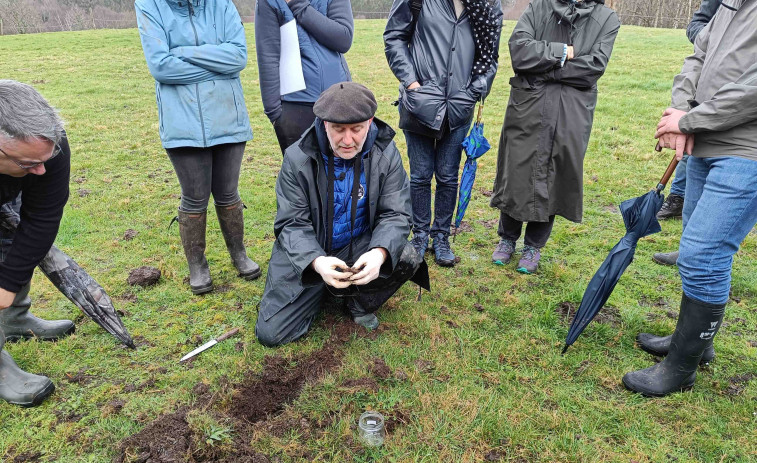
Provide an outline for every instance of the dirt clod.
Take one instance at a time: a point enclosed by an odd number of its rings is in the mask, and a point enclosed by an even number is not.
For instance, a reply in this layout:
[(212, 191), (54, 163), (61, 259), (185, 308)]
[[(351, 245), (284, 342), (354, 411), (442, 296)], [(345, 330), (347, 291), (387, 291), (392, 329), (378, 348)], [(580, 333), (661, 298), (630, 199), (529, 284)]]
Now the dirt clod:
[(92, 193), (91, 192), (91, 191), (87, 189), (78, 189), (77, 192), (80, 198), (81, 197), (85, 197)]
[(474, 231), (470, 223), (466, 221), (462, 221), (459, 227), (452, 226), (450, 234), (452, 235), (456, 235), (462, 233), (466, 233)]
[(745, 373), (747, 374), (737, 375), (729, 378), (729, 385), (726, 391), (726, 394), (731, 395), (738, 395), (742, 393), (746, 388), (746, 384), (750, 381), (757, 378), (757, 374), (753, 373)]
[(479, 303), (475, 303), (473, 307), (476, 311), (480, 312), (484, 312), (485, 311), (485, 307), (481, 304)]
[(125, 241), (129, 241), (135, 238), (138, 234), (137, 230), (132, 229), (128, 229), (124, 232), (123, 239)]
[(496, 461), (502, 461), (506, 456), (506, 454), (500, 451), (496, 450), (491, 450), (485, 455), (484, 460), (487, 461), (491, 462)]
[(379, 379), (384, 380), (391, 378), (392, 374), (391, 370), (384, 361), (383, 359), (379, 358), (374, 358), (373, 363), (370, 368), (371, 373)]
[(347, 389), (360, 389), (370, 391), (376, 391), (379, 387), (377, 383), (374, 379), (366, 377), (363, 377), (355, 379), (349, 379), (345, 381), (340, 386)]
[(430, 361), (425, 359), (420, 359), (415, 362), (415, 363), (417, 370), (418, 368), (419, 373), (427, 373), (434, 370), (435, 366), (434, 366), (433, 362)]
[(127, 282), (130, 286), (138, 285), (143, 287), (147, 287), (156, 284), (160, 279), (161, 275), (161, 271), (155, 267), (143, 266), (132, 270), (129, 275)]

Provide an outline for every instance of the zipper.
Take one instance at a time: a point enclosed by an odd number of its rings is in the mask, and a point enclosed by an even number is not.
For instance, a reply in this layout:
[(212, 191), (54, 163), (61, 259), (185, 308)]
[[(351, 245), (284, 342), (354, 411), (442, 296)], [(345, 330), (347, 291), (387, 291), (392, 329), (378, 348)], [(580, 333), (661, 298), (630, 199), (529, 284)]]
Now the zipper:
[[(203, 146), (207, 147), (207, 141), (205, 132), (205, 128), (203, 116), (202, 108), (200, 100), (199, 87), (199, 83), (195, 83), (195, 88), (201, 128), (203, 136)], [(196, 28), (193, 21), (194, 10), (192, 6), (192, 0), (189, 0), (187, 4), (188, 5), (189, 19), (191, 25), (194, 33), (195, 37), (196, 46), (199, 46), (199, 40)]]

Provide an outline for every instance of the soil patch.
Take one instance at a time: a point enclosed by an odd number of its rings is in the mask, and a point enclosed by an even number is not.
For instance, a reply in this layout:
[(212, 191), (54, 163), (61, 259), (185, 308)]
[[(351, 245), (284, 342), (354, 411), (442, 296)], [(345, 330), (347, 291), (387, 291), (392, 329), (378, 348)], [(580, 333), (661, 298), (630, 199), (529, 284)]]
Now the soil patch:
[(746, 373), (748, 374), (737, 375), (729, 378), (729, 385), (726, 391), (727, 395), (738, 395), (742, 393), (746, 388), (747, 383), (752, 380), (757, 378), (757, 374), (753, 373)]
[(138, 285), (144, 287), (150, 286), (156, 284), (160, 279), (161, 275), (161, 271), (157, 268), (146, 266), (142, 266), (131, 271), (126, 282), (131, 286)]
[[(601, 323), (609, 324), (613, 326), (618, 326), (620, 323), (620, 313), (618, 308), (611, 306), (604, 306), (594, 318), (593, 321)], [(576, 305), (567, 301), (563, 301), (555, 308), (555, 312), (566, 322), (571, 323), (577, 310)]]
[(390, 368), (386, 364), (383, 359), (379, 358), (374, 358), (373, 363), (370, 368), (371, 373), (379, 379), (382, 380), (386, 380), (392, 377), (392, 372)]
[(365, 377), (354, 379), (349, 379), (345, 381), (340, 386), (347, 389), (360, 389), (370, 391), (374, 391), (378, 389), (378, 384), (373, 378)]
[(451, 229), (451, 235), (456, 235), (462, 233), (472, 232), (474, 230), (473, 229), (469, 222), (465, 221), (462, 221), (459, 227), (452, 226)]
[(138, 232), (136, 230), (132, 229), (128, 229), (124, 232), (123, 239), (125, 241), (129, 241), (133, 239), (137, 236)]

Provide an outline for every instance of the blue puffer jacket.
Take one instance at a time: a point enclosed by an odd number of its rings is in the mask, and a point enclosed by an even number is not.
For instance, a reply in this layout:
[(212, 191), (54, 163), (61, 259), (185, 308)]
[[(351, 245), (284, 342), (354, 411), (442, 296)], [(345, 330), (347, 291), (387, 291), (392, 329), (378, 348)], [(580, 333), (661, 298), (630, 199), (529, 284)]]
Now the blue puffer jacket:
[[(281, 114), (281, 101), (305, 103), (314, 103), (323, 91), (336, 83), (351, 80), (347, 64), (343, 56), (351, 47), (353, 36), (353, 18), (350, 0), (288, 0), (257, 0), (255, 12), (255, 33), (261, 95), (266, 114), (273, 123)], [(296, 20), (301, 59), (306, 89), (301, 91), (280, 96), (279, 64), (281, 48), (280, 35), (280, 27), (292, 20)]]
[(142, 45), (149, 70), (156, 81), (156, 94), (160, 123), (160, 137), (164, 148), (189, 147), (207, 147), (221, 144), (243, 142), (253, 138), (239, 77), (240, 72), (247, 65), (247, 47), (243, 25), (234, 4), (229, 0), (155, 0), (136, 0), (135, 6)]
[[(332, 249), (336, 250), (348, 245), (350, 241), (350, 222), (351, 216), (352, 190), (354, 178), (354, 160), (346, 160), (335, 157), (334, 169), (335, 173), (334, 196), (334, 221), (332, 237)], [(354, 228), (351, 235), (354, 239), (366, 232), (370, 227), (365, 169), (361, 167), (359, 194)], [(316, 118), (315, 126), (318, 140), (326, 171), (328, 174), (328, 154), (330, 149), (323, 123)], [(376, 125), (372, 124), (362, 150), (363, 164), (367, 163), (366, 159), (376, 139), (378, 132)], [(344, 177), (340, 179), (342, 173)]]

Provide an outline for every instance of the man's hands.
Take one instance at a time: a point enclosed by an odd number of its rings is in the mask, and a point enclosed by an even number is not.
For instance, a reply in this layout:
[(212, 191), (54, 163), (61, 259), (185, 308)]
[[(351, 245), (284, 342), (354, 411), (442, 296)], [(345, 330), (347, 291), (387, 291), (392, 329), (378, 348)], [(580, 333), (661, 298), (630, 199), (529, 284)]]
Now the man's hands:
[(376, 279), (379, 275), (379, 271), (386, 259), (388, 254), (386, 250), (382, 248), (375, 248), (363, 254), (356, 262), (353, 268), (360, 270), (349, 278), (354, 285), (364, 285)]
[(679, 125), (679, 121), (687, 112), (672, 108), (667, 108), (657, 126), (655, 137), (661, 147), (673, 149), (676, 151), (676, 159), (681, 160), (684, 154), (690, 154), (694, 147), (694, 136), (681, 133)]
[(568, 45), (567, 48), (567, 60), (572, 60), (574, 57), (574, 48), (572, 45)]
[(322, 256), (315, 259), (311, 265), (316, 272), (320, 274), (325, 283), (335, 288), (342, 289), (347, 287), (353, 284), (358, 285), (364, 285), (376, 279), (379, 275), (379, 270), (388, 257), (388, 252), (382, 248), (375, 248), (363, 254), (351, 269), (343, 260), (330, 256)]
[(12, 305), (16, 295), (16, 293), (11, 292), (4, 289), (0, 287), (0, 310), (4, 309)]
[(417, 81), (416, 81), (412, 83), (407, 87), (407, 90), (413, 90), (420, 87), (421, 86), (419, 82)]
[(322, 256), (315, 259), (312, 264), (314, 270), (320, 274), (326, 284), (339, 289), (347, 288), (353, 283), (348, 279), (353, 276), (352, 272), (343, 272), (336, 269), (347, 269), (348, 265), (340, 259), (330, 256)]

